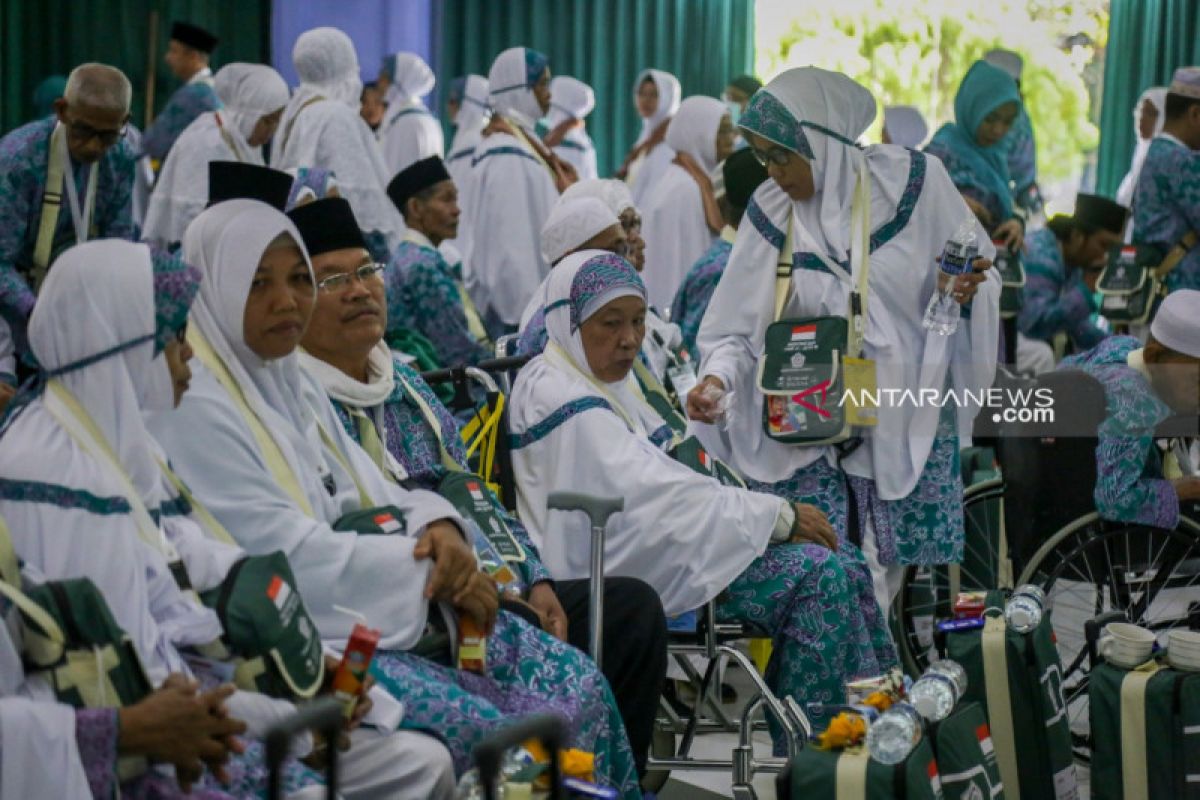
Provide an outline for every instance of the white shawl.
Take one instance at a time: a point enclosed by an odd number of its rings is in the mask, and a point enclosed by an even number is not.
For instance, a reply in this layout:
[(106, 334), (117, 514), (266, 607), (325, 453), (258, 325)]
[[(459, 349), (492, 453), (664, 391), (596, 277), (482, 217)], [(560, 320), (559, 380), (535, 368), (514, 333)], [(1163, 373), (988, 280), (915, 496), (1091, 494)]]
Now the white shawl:
[[(609, 519), (605, 555), (607, 574), (642, 578), (656, 589), (668, 614), (681, 614), (713, 598), (765, 550), (782, 506), (778, 498), (724, 486), (681, 465), (651, 443), (647, 435), (664, 424), (642, 398), (632, 375), (618, 384), (602, 384), (590, 373), (579, 332), (570, 330), (570, 308), (576, 276), (596, 252), (569, 255), (551, 274), (550, 296), (556, 305), (546, 318), (550, 341), (547, 351), (522, 369), (512, 392), (512, 434), (530, 440), (513, 453), (520, 515), (547, 567), (557, 579), (587, 578), (589, 567), (589, 525), (584, 514), (547, 511), (547, 499), (553, 491), (573, 491), (625, 499), (625, 510)], [(579, 313), (581, 321), (615, 297), (632, 293), (627, 286), (612, 290), (600, 289)], [(613, 410), (594, 407), (599, 399), (609, 403)]]
[[(686, 170), (675, 164), (668, 164), (654, 187), (646, 186), (643, 204), (643, 237), (646, 243), (646, 265), (644, 273), (652, 305), (668, 309), (684, 277), (696, 261), (707, 252), (715, 237), (707, 225), (700, 188)], [(693, 95), (684, 101), (668, 127), (666, 141), (674, 153), (688, 153), (706, 173), (712, 173), (717, 166), (716, 149), (717, 132), (722, 119), (728, 113), (724, 104), (712, 98)]]
[[(405, 491), (385, 478), (366, 453), (346, 435), (321, 386), (300, 367), (298, 354), (265, 363), (244, 344), (242, 325), (245, 304), (255, 270), (268, 244), (281, 234), (289, 234), (304, 253), (299, 234), (287, 218), (263, 203), (235, 199), (209, 209), (190, 226), (184, 245), (188, 259), (203, 271), (204, 278), (191, 321), (222, 361), (296, 477), (312, 517), (274, 480), (266, 458), (233, 398), (210, 371), (197, 364), (192, 389), (174, 414), (154, 415), (151, 427), (194, 494), (248, 552), (261, 554), (281, 549), (288, 555), (306, 603), (327, 645), (341, 648), (355, 621), (334, 606), (355, 609), (382, 632), (381, 647), (405, 649), (415, 644), (423, 631), (428, 609), (423, 593), (431, 562), (412, 559), (414, 542), (432, 520), (460, 518), (449, 504), (429, 492)], [(373, 505), (394, 504), (406, 515), (405, 535), (366, 535), (333, 531), (330, 525), (347, 512), (364, 507), (349, 467), (355, 472)], [(338, 455), (322, 445), (322, 426)]]
[(387, 109), (381, 129), (380, 138), (384, 160), (390, 175), (394, 175), (419, 160), (433, 156), (443, 157), (444, 153), (444, 140), (440, 123), (426, 108), (421, 99), (431, 92), (436, 84), (434, 73), (423, 59), (415, 53), (401, 52), (392, 56), (392, 80), (385, 98)]
[[(875, 107), (870, 92), (844, 76), (811, 67), (786, 71), (763, 89), (782, 103), (814, 152), (812, 164), (817, 193), (809, 200), (794, 203), (770, 180), (758, 188), (699, 332), (698, 343), (703, 358), (700, 374), (717, 376), (736, 394), (726, 427), (694, 425), (708, 447), (748, 477), (765, 482), (781, 481), (821, 457), (832, 459), (831, 448), (787, 446), (766, 438), (761, 426), (762, 397), (754, 382), (766, 327), (774, 320), (774, 265), (791, 216), (797, 253), (821, 250), (830, 259), (845, 260), (849, 249), (851, 197), (858, 170), (869, 170), (872, 230), (878, 232), (898, 215), (914, 156), (898, 146), (878, 145), (860, 151), (810, 127), (800, 128), (796, 120), (807, 121), (854, 141), (871, 122)], [(970, 315), (949, 338), (924, 330), (922, 316), (936, 283), (936, 258), (969, 212), (939, 160), (926, 157), (923, 188), (904, 227), (871, 255), (864, 357), (876, 360), (879, 387), (943, 390), (949, 367), (954, 388), (979, 391), (991, 385), (997, 354), (999, 280), (993, 270), (978, 290)], [(935, 405), (883, 404), (866, 441), (843, 464), (848, 473), (875, 479), (882, 500), (900, 499), (912, 491), (929, 455), (939, 411)], [(784, 317), (847, 314), (849, 287), (830, 273), (797, 267)], [(995, 251), (982, 228), (976, 229), (982, 256), (991, 257)], [(968, 408), (960, 412), (960, 426), (968, 423), (978, 409)]]
[[(556, 76), (550, 81), (551, 109), (547, 117), (547, 124), (551, 130), (567, 120), (585, 120), (595, 107), (594, 90), (584, 82), (569, 76)], [(564, 138), (564, 143), (553, 148), (556, 155), (574, 167), (580, 180), (598, 179), (598, 175), (595, 148), (585, 126), (580, 125), (569, 130)]]

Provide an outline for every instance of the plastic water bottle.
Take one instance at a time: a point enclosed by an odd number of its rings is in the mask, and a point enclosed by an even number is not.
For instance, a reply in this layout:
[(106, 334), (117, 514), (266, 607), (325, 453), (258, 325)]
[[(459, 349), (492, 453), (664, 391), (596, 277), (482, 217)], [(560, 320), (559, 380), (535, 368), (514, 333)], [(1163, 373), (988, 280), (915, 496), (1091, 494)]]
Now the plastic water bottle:
[(927, 307), (923, 320), (924, 327), (941, 335), (951, 335), (957, 330), (961, 312), (960, 307), (953, 295), (954, 285), (956, 277), (969, 271), (977, 253), (974, 217), (967, 217), (962, 223), (952, 238), (946, 244), (940, 259), (940, 271), (949, 277), (944, 290), (936, 289)]
[(944, 659), (931, 665), (915, 683), (909, 693), (910, 702), (924, 718), (932, 722), (946, 719), (967, 689), (967, 677), (964, 669), (955, 661)]
[(923, 734), (921, 718), (917, 710), (907, 703), (898, 703), (886, 711), (867, 730), (866, 745), (871, 758), (885, 765), (892, 765), (904, 761), (920, 741)]
[(455, 795), (458, 800), (483, 800), (484, 796), (483, 786), (477, 769), (473, 768), (463, 774), (458, 782)]
[(1036, 629), (1042, 618), (1045, 606), (1045, 594), (1040, 587), (1030, 584), (1026, 584), (1016, 588), (1006, 604), (1005, 609), (1005, 617), (1007, 625), (1019, 633), (1026, 634)]

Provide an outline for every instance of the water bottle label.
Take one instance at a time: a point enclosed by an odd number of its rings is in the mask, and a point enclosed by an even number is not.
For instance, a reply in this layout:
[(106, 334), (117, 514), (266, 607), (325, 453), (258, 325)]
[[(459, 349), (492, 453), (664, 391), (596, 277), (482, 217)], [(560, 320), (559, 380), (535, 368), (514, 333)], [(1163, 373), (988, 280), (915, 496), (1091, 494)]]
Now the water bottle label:
[(937, 627), (939, 631), (946, 632), (958, 632), (983, 628), (986, 621), (982, 618), (970, 618), (968, 619), (949, 620), (938, 623)]
[(940, 263), (941, 270), (948, 275), (955, 276), (968, 272), (975, 256), (975, 248), (971, 246), (952, 240), (946, 244)]

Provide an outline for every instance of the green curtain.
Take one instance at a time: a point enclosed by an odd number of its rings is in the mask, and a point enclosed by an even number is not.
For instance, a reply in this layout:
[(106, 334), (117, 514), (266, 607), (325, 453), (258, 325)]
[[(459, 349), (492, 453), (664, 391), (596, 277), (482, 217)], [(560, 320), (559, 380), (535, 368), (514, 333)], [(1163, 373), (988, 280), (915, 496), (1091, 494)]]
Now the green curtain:
[(153, 55), (156, 60), (155, 111), (161, 110), (178, 83), (162, 60), (172, 20), (186, 20), (212, 31), (221, 40), (213, 56), (213, 67), (234, 61), (270, 62), (270, 0), (215, 1), (203, 0), (0, 0), (0, 131), (8, 131), (30, 120), (33, 114), (32, 95), (37, 84), (52, 73), (65, 75), (77, 64), (90, 61), (106, 62), (123, 70), (133, 84), (132, 122), (143, 126), (146, 94), (148, 31), (151, 11), (158, 11), (157, 41)]
[(1110, 25), (1105, 61), (1097, 187), (1101, 194), (1113, 196), (1129, 166), (1135, 143), (1132, 113), (1134, 104), (1144, 89), (1157, 85), (1168, 85), (1176, 67), (1200, 64), (1200, 3), (1195, 0), (1111, 0)]
[(646, 67), (670, 71), (680, 79), (684, 96), (703, 94), (718, 97), (733, 76), (754, 71), (754, 0), (472, 0), (447, 0), (441, 6), (440, 35), (434, 40), (440, 91), (456, 76), (473, 73), (486, 75), (496, 54), (511, 46), (527, 46), (549, 55), (551, 73), (571, 75), (593, 86), (597, 105), (586, 123), (597, 150), (600, 175), (607, 176), (617, 169), (640, 129), (640, 121), (633, 106), (632, 93), (637, 74)]

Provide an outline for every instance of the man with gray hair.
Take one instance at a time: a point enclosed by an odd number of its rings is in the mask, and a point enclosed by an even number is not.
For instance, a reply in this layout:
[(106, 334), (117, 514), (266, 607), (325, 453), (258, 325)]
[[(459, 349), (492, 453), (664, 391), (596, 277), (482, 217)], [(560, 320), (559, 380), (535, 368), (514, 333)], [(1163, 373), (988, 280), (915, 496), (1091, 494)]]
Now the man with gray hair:
[[(0, 320), (10, 329), (11, 341), (5, 336), (4, 325), (0, 325), (0, 351), (15, 344), (17, 354), (29, 358), (24, 328), (34, 305), (37, 290), (59, 252), (91, 238), (135, 238), (131, 212), (134, 154), (123, 138), (128, 123), (132, 89), (126, 75), (111, 66), (88, 62), (71, 71), (64, 96), (54, 101), (54, 115), (25, 125), (0, 138)], [(0, 375), (0, 381), (13, 378)]]

